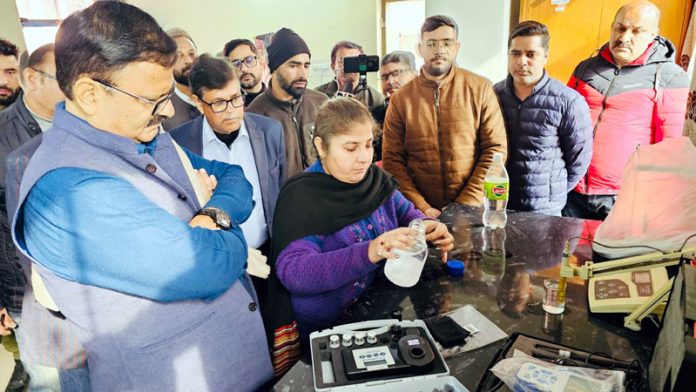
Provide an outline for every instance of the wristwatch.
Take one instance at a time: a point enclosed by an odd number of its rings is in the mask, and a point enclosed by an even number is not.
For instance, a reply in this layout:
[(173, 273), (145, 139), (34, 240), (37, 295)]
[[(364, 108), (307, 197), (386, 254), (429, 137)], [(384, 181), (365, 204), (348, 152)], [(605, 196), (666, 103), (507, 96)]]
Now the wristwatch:
[(229, 230), (231, 227), (231, 220), (228, 214), (224, 211), (218, 208), (214, 207), (207, 207), (200, 210), (196, 215), (205, 215), (210, 217), (220, 229), (225, 230)]

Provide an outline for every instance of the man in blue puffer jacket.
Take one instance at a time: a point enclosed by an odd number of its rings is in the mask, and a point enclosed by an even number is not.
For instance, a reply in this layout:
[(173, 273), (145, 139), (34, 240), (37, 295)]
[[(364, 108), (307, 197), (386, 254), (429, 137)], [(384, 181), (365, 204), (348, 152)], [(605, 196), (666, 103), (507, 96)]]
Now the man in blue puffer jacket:
[(507, 167), (510, 177), (510, 197), (508, 207), (513, 210), (528, 211), (560, 216), (562, 209), (566, 203), (567, 195), (586, 172), (592, 155), (592, 125), (588, 106), (580, 94), (556, 80), (549, 78), (544, 68), (548, 59), (550, 38), (546, 25), (533, 21), (524, 21), (511, 31), (508, 43), (508, 63), (509, 73), (506, 79), (493, 86), (499, 98), (507, 130), (509, 151)]

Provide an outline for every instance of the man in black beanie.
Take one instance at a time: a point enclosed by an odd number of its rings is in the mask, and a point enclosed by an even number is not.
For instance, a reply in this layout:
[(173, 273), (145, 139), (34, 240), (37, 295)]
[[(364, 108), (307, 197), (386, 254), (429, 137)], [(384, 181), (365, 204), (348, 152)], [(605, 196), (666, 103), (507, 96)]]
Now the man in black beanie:
[(297, 33), (287, 28), (281, 28), (274, 35), (268, 49), (268, 63), (272, 76), (268, 87), (264, 93), (260, 95), (247, 107), (247, 111), (273, 118), (281, 123), (283, 128), (287, 162), (286, 174), (288, 178), (303, 171), (317, 159), (317, 154), (310, 137), (317, 112), (322, 103), (328, 99), (326, 95), (316, 91), (306, 89), (311, 53), (306, 43)]

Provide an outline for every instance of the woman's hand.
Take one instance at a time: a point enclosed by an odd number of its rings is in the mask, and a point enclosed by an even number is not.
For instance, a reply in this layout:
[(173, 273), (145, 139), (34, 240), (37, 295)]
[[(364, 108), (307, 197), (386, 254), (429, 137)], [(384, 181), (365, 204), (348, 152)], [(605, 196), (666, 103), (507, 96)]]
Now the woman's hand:
[(394, 253), (394, 249), (406, 249), (412, 247), (415, 243), (418, 232), (414, 229), (406, 227), (402, 227), (384, 233), (379, 236), (370, 242), (368, 249), (368, 255), (369, 259), (372, 263), (376, 263), (386, 258), (398, 258), (399, 256)]
[(443, 263), (447, 261), (447, 252), (451, 251), (454, 247), (454, 238), (449, 232), (446, 225), (440, 222), (431, 220), (424, 220), (423, 222), (425, 226), (426, 241), (430, 242), (436, 246), (441, 251)]
[(437, 218), (441, 215), (442, 212), (440, 210), (430, 207), (432, 208), (428, 208), (422, 212), (428, 217), (436, 219)]

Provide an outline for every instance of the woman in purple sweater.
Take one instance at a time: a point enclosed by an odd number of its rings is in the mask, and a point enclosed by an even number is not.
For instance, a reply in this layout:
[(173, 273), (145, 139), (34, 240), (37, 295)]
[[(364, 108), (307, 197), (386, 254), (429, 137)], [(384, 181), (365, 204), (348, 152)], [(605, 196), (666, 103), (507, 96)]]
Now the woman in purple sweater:
[[(313, 142), (321, 158), (305, 172), (290, 179), (281, 191), (277, 204), (273, 232), (273, 251), (276, 274), (282, 284), (289, 292), (301, 335), (306, 337), (310, 332), (328, 327), (367, 289), (381, 265), (380, 261), (397, 256), (393, 250), (407, 248), (413, 244), (416, 231), (406, 227), (411, 220), (425, 217), (398, 191), (395, 179), (372, 163), (375, 123), (365, 106), (353, 98), (337, 98), (328, 101), (321, 107), (317, 115)], [(431, 220), (426, 220), (426, 239), (445, 252), (453, 249), (453, 238), (444, 224)]]

